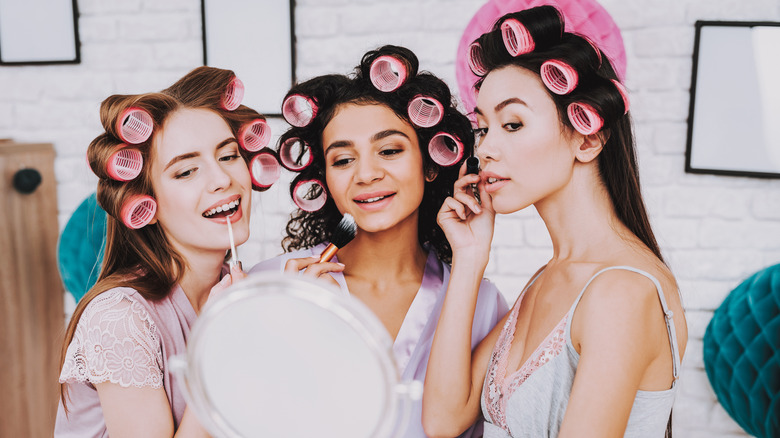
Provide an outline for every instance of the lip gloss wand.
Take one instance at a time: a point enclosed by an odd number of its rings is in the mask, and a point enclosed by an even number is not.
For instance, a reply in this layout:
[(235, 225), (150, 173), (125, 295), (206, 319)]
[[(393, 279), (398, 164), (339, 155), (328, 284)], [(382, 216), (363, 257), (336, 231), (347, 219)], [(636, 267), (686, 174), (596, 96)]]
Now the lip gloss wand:
[(231, 257), (228, 263), (231, 268), (238, 266), (239, 270), (242, 270), (242, 266), (240, 261), (238, 260), (235, 243), (230, 217), (236, 213), (234, 213), (226, 217), (227, 221), (228, 230), (230, 243), (231, 253)]

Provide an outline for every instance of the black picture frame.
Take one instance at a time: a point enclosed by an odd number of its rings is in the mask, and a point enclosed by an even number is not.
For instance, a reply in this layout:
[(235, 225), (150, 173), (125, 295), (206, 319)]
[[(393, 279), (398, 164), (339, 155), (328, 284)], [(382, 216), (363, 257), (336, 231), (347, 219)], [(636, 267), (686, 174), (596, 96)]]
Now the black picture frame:
[[(243, 103), (253, 108), (267, 117), (281, 117), (281, 104), (284, 96), (296, 81), (295, 0), (266, 0), (262, 2), (248, 2), (237, 0), (201, 0), (202, 33), (203, 45), (203, 64), (233, 70), (245, 85), (246, 91)], [(267, 23), (284, 28), (289, 24), (289, 30), (274, 34), (274, 29), (257, 22), (260, 18)], [(251, 65), (252, 60), (263, 59), (263, 66)], [(231, 33), (232, 37), (219, 41), (220, 36)], [(273, 55), (268, 60), (269, 52)], [(228, 10), (229, 14), (221, 15)], [(240, 53), (233, 52), (237, 48)], [(234, 43), (242, 40), (241, 44)]]
[[(772, 36), (778, 35), (776, 44), (780, 45), (780, 22), (762, 22), (708, 21), (696, 21), (685, 159), (685, 173), (767, 178), (780, 178), (780, 140), (775, 144), (764, 143), (757, 146), (750, 138), (758, 135), (752, 127), (760, 117), (749, 117), (765, 115), (766, 111), (756, 111), (748, 99), (758, 96), (758, 100), (763, 100), (760, 77), (760, 67), (740, 60), (750, 58), (756, 60), (756, 39), (752, 39), (753, 45), (748, 47), (738, 45), (755, 34), (755, 29), (767, 28)], [(780, 86), (770, 88), (770, 94), (780, 100)], [(777, 156), (768, 161), (762, 159), (762, 155), (775, 154), (775, 148)], [(734, 138), (741, 133), (750, 133), (745, 137)], [(738, 121), (747, 121), (748, 127)]]
[[(32, 11), (25, 11), (24, 7), (29, 5), (24, 1), (0, 3), (0, 66), (11, 66), (65, 64), (77, 64), (81, 63), (78, 20), (79, 16), (77, 0), (46, 0), (51, 3), (51, 8), (39, 7)], [(61, 13), (70, 9), (70, 13)]]

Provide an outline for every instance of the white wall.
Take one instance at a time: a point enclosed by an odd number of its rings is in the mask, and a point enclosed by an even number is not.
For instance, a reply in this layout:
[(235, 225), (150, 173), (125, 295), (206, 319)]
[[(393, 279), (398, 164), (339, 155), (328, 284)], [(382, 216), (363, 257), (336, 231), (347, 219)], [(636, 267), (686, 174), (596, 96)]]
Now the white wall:
[[(732, 437), (745, 435), (717, 403), (703, 368), (701, 339), (712, 314), (730, 290), (754, 271), (780, 261), (780, 181), (686, 174), (683, 170), (694, 31), (693, 24), (697, 19), (780, 21), (780, 4), (775, 0), (602, 0), (622, 30), (628, 57), (627, 85), (631, 93), (642, 179), (651, 218), (664, 252), (682, 287), (689, 321), (690, 340), (675, 410), (675, 429), (678, 437)], [(202, 61), (199, 0), (79, 0), (82, 64), (28, 67), (0, 67), (0, 138), (54, 143), (57, 151), (56, 170), (60, 227), (64, 226), (70, 214), (94, 188), (96, 180), (85, 164), (86, 146), (100, 131), (98, 112), (100, 100), (113, 93), (135, 93), (162, 89)], [(440, 75), (456, 90), (454, 70), (455, 51), (463, 28), (483, 1), (479, 0), (299, 0), (296, 11), (298, 78), (303, 79), (323, 73), (351, 71), (365, 51), (385, 43), (407, 45), (419, 55), (422, 68)], [(544, 226), (530, 210), (499, 219), (497, 236), (513, 236), (496, 242), (488, 274), (512, 301), (523, 283), (552, 254)], [(280, 252), (279, 240), (290, 206), (284, 182), (255, 198), (252, 238), (240, 251), (245, 265)], [(279, 135), (285, 122), (277, 120), (271, 125)]]

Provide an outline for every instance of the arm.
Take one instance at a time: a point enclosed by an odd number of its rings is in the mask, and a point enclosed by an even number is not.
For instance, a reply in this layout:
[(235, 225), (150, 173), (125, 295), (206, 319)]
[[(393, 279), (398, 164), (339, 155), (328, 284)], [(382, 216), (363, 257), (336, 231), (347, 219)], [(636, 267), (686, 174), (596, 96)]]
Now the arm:
[(460, 170), (460, 178), (455, 184), (453, 197), (447, 198), (441, 208), (437, 218), (449, 241), (453, 251), (453, 260), (451, 274), (445, 299), (435, 334), (425, 380), (422, 414), (423, 427), (429, 436), (456, 436), (473, 424), (479, 414), (481, 390), (492, 348), (500, 332), (501, 323), (479, 344), (472, 355), (471, 346), (472, 327), (480, 283), (488, 262), (495, 213), (488, 195), (480, 183), (482, 206), (478, 204), (471, 193), (470, 184), (481, 182), (478, 175), (465, 175), (465, 165)]
[(603, 274), (593, 281), (578, 307), (572, 320), (572, 342), (580, 351), (580, 357), (568, 405), (559, 434), (559, 438), (576, 437), (623, 437), (635, 396), (642, 378), (651, 362), (664, 350), (669, 349), (663, 343), (667, 335), (659, 336), (659, 330), (665, 331), (655, 288), (647, 279), (626, 271), (612, 271)]
[(163, 388), (141, 387), (123, 387), (115, 383), (105, 382), (96, 385), (109, 436), (113, 438), (132, 437), (203, 437), (209, 436), (194, 416), (189, 408), (185, 410), (181, 423), (175, 434), (173, 418), (166, 394)]

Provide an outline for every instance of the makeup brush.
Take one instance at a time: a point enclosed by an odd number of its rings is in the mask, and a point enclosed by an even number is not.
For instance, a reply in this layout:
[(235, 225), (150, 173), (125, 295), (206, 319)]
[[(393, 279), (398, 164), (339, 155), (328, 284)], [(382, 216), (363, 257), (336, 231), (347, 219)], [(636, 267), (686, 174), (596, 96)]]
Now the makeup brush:
[(230, 218), (235, 212), (226, 217), (227, 223), (230, 243), (231, 253), (231, 258), (229, 262), (229, 265), (231, 268), (238, 265), (239, 269), (242, 270), (241, 262), (238, 260), (232, 226)]
[[(466, 159), (466, 163), (467, 169), (467, 174), (479, 174), (479, 159), (473, 156)], [(472, 190), (473, 195), (477, 201), (477, 202), (481, 204), (481, 201), (477, 184), (472, 183), (470, 186)]]
[(338, 250), (348, 244), (355, 236), (357, 231), (357, 227), (354, 219), (351, 215), (347, 213), (342, 218), (338, 224), (331, 238), (331, 242), (321, 255), (319, 262), (325, 262), (333, 258)]

